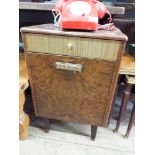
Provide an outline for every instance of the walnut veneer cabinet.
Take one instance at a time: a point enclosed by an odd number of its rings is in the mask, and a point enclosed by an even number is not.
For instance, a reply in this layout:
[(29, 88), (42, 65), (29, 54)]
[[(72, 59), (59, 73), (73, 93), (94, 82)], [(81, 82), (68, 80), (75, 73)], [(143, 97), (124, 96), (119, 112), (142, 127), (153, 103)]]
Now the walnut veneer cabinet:
[(55, 28), (53, 24), (46, 24), (42, 25), (21, 28), (22, 36), (24, 43), (24, 49), (29, 72), (30, 82), (34, 107), (36, 116), (44, 117), (46, 121), (46, 130), (49, 126), (49, 118), (67, 121), (72, 120), (84, 123), (91, 124), (91, 138), (94, 139), (96, 135), (97, 126), (102, 126), (107, 127), (108, 119), (112, 103), (113, 96), (121, 60), (127, 38), (122, 32), (118, 30), (114, 32), (100, 31), (87, 32), (83, 31), (72, 31), (60, 30), (59, 28)]

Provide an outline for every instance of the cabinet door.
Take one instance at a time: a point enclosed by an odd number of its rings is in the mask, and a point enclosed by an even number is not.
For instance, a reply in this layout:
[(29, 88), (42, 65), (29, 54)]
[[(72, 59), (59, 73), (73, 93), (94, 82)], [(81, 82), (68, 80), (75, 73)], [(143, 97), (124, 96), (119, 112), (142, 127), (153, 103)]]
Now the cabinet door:
[[(28, 62), (30, 67), (31, 77), (31, 85), (33, 85), (33, 92), (37, 110), (39, 116), (58, 119), (63, 120), (75, 120), (86, 123), (97, 125), (101, 125), (103, 120), (105, 109), (107, 105), (107, 100), (109, 93), (110, 85), (111, 85), (114, 66), (114, 62), (110, 61), (90, 59), (85, 58), (62, 56), (58, 56), (47, 54), (28, 53)], [(63, 68), (66, 64), (71, 64), (70, 68)], [(79, 70), (74, 66), (81, 66), (81, 70)], [(61, 66), (61, 67), (56, 64), (65, 64)], [(71, 71), (75, 69), (76, 71)]]

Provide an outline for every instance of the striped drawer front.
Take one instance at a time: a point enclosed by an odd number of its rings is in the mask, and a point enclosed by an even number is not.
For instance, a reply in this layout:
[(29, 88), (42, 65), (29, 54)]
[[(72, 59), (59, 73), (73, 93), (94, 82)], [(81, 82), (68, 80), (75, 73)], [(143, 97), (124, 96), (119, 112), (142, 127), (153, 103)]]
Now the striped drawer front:
[(47, 53), (59, 55), (65, 55), (81, 57), (92, 58), (100, 59), (109, 60), (113, 61), (117, 59), (117, 58), (121, 43), (121, 41), (111, 40), (92, 39), (88, 38), (67, 37), (65, 36), (48, 35), (40, 34), (33, 34), (27, 33), (26, 35), (26, 39), (27, 45), (26, 45), (28, 53), (29, 52), (34, 52)]

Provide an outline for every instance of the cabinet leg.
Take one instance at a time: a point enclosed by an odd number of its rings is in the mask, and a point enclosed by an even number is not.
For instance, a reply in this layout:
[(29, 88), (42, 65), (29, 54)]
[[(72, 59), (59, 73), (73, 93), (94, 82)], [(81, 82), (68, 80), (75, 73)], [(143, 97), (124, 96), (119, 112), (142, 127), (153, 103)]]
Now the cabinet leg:
[(131, 115), (129, 123), (126, 134), (125, 133), (125, 138), (128, 138), (129, 135), (134, 122), (135, 118), (135, 105), (134, 105)]
[(125, 112), (127, 105), (130, 93), (133, 86), (132, 84), (126, 84), (126, 87), (123, 95), (120, 111), (119, 116), (117, 121), (116, 128), (115, 127), (114, 132), (118, 132), (119, 127), (123, 116)]
[(50, 119), (46, 118), (44, 118), (44, 130), (47, 134), (49, 132), (50, 128)]
[(96, 135), (98, 126), (95, 126), (91, 125), (91, 140), (95, 140)]

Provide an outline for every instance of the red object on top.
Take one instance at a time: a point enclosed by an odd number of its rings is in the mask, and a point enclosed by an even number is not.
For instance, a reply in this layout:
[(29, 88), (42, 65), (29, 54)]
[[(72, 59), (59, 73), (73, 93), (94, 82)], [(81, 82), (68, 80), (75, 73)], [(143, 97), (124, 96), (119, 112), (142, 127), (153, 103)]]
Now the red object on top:
[(104, 4), (96, 0), (58, 0), (54, 8), (55, 9), (59, 10), (61, 13), (61, 23), (60, 27), (63, 29), (75, 29), (92, 30), (97, 30), (98, 28), (98, 18), (103, 18), (108, 11), (104, 5)]

